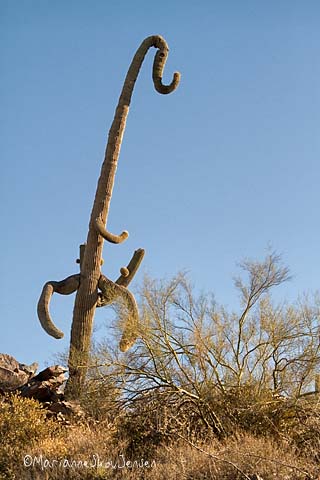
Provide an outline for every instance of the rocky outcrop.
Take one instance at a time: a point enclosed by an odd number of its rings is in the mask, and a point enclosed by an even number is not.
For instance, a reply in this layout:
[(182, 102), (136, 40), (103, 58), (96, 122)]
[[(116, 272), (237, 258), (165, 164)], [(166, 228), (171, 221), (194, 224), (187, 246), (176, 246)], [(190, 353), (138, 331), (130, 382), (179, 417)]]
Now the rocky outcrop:
[(48, 416), (52, 416), (65, 423), (68, 424), (71, 418), (74, 420), (82, 420), (84, 417), (84, 413), (77, 402), (68, 402), (64, 401), (64, 387), (67, 379), (65, 375), (67, 371), (63, 366), (57, 365), (48, 367), (41, 371), (36, 375), (38, 364), (34, 363), (29, 366), (19, 363), (13, 356), (6, 354), (0, 354), (0, 393), (18, 393), (23, 397), (37, 399), (48, 411)]
[(63, 367), (58, 365), (47, 367), (47, 368), (34, 377), (19, 389), (23, 397), (34, 398), (42, 402), (55, 402), (63, 398), (64, 385), (66, 381), (66, 377), (65, 374), (67, 370)]
[(14, 357), (8, 354), (0, 353), (0, 389), (3, 391), (12, 391), (26, 384), (34, 375), (39, 365), (36, 362), (29, 366), (18, 362)]

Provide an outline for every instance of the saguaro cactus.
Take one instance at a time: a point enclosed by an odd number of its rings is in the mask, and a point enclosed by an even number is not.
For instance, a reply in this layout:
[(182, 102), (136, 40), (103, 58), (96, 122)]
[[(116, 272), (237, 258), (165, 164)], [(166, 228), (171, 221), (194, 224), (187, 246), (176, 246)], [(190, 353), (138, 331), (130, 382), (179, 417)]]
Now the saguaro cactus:
[(96, 307), (103, 306), (119, 300), (126, 306), (126, 320), (119, 348), (123, 351), (128, 350), (136, 340), (138, 333), (138, 310), (133, 294), (126, 289), (141, 263), (144, 253), (143, 249), (136, 250), (129, 264), (121, 269), (119, 278), (114, 282), (101, 274), (102, 252), (104, 240), (114, 243), (122, 243), (128, 236), (128, 232), (124, 231), (119, 235), (111, 234), (106, 228), (107, 219), (114, 182), (118, 159), (133, 90), (136, 80), (145, 56), (150, 46), (157, 49), (153, 65), (153, 81), (156, 91), (162, 94), (168, 94), (174, 91), (179, 84), (180, 74), (175, 72), (171, 83), (167, 85), (162, 85), (162, 76), (168, 53), (168, 46), (165, 40), (160, 36), (150, 36), (144, 40), (138, 49), (130, 65), (120, 96), (113, 121), (109, 133), (105, 156), (98, 183), (90, 220), (86, 245), (80, 245), (80, 274), (73, 275), (59, 282), (50, 281), (45, 284), (38, 305), (38, 315), (41, 324), (48, 334), (56, 338), (62, 338), (63, 334), (54, 324), (50, 316), (49, 305), (51, 297), (54, 292), (67, 295), (77, 291), (73, 314), (69, 358), (69, 378), (66, 389), (66, 395), (70, 398), (76, 398), (80, 393), (86, 373), (92, 332), (93, 320)]

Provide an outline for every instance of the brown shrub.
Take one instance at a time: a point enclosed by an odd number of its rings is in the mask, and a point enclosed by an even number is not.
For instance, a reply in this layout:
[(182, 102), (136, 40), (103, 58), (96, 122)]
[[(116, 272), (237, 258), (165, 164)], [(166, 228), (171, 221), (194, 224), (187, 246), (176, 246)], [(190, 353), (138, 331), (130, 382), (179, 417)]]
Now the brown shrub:
[(231, 480), (244, 479), (246, 474), (249, 478), (254, 474), (259, 475), (265, 480), (296, 480), (317, 479), (320, 472), (320, 467), (303, 457), (298, 456), (293, 448), (285, 441), (281, 442), (266, 438), (254, 436), (250, 434), (239, 434), (222, 442), (214, 441), (209, 444), (199, 444), (195, 446), (180, 442), (167, 448), (163, 447), (158, 450), (156, 460), (157, 467), (147, 479), (159, 480), (164, 478), (169, 479), (183, 478), (191, 480)]
[(51, 420), (46, 418), (46, 412), (38, 402), (34, 400), (23, 398), (18, 395), (5, 395), (0, 398), (0, 436), (1, 440), (0, 447), (0, 473), (3, 478), (15, 478), (14, 471), (17, 465), (23, 463), (23, 456), (36, 444), (48, 439), (59, 433), (59, 425)]
[[(75, 480), (80, 478), (84, 480), (169, 480), (178, 479), (201, 480), (230, 480), (243, 479), (254, 474), (259, 475), (265, 480), (296, 480), (317, 479), (320, 474), (320, 466), (315, 454), (316, 443), (312, 443), (314, 450), (310, 451), (310, 443), (304, 448), (296, 446), (306, 438), (309, 423), (294, 425), (296, 437), (255, 435), (239, 432), (220, 441), (212, 438), (197, 440), (195, 436), (189, 436), (187, 431), (173, 429), (169, 435), (165, 429), (164, 416), (156, 417), (156, 409), (149, 409), (149, 418), (147, 414), (147, 402), (142, 412), (145, 418), (128, 413), (122, 426), (118, 423), (104, 422), (91, 425), (72, 425), (68, 427), (60, 427), (52, 420), (47, 419), (44, 411), (36, 401), (28, 400), (14, 396), (2, 400), (0, 408), (1, 444), (1, 480)], [(35, 464), (28, 467), (23, 465), (23, 458), (27, 454), (29, 459), (37, 458)], [(154, 436), (156, 426), (161, 437)], [(90, 468), (84, 466), (86, 461), (92, 464)], [(138, 437), (138, 447), (132, 448)], [(99, 459), (103, 463), (93, 465)], [(315, 439), (316, 427), (312, 432)], [(67, 466), (60, 462), (69, 461)], [(54, 466), (54, 460), (61, 463)], [(311, 421), (311, 415), (306, 420)], [(51, 464), (46, 466), (45, 461)]]

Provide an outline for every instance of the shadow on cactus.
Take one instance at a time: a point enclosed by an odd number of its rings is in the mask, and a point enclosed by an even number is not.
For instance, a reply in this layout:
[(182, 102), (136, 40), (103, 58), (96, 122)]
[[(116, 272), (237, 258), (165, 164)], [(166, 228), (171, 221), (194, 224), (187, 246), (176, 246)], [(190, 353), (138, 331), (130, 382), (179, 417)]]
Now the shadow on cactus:
[(138, 309), (134, 296), (127, 288), (134, 276), (144, 256), (144, 249), (139, 249), (135, 251), (131, 260), (127, 266), (121, 268), (119, 278), (114, 282), (101, 273), (102, 257), (102, 252), (104, 240), (117, 244), (125, 241), (128, 237), (128, 232), (124, 231), (119, 235), (110, 233), (106, 227), (107, 220), (119, 154), (134, 86), (146, 53), (152, 46), (157, 49), (154, 60), (152, 77), (156, 91), (162, 94), (169, 94), (177, 88), (180, 78), (180, 74), (175, 72), (171, 83), (163, 86), (162, 77), (164, 68), (168, 54), (168, 46), (165, 40), (160, 36), (150, 36), (144, 40), (138, 49), (130, 65), (120, 96), (113, 121), (109, 133), (105, 156), (98, 183), (90, 220), (86, 244), (80, 246), (80, 273), (71, 276), (61, 281), (50, 281), (45, 284), (38, 303), (38, 316), (42, 326), (48, 334), (58, 339), (63, 337), (63, 332), (56, 327), (50, 315), (49, 306), (51, 298), (54, 292), (65, 296), (77, 291), (73, 313), (69, 358), (69, 378), (66, 388), (66, 396), (70, 398), (76, 398), (80, 395), (84, 380), (86, 375), (95, 309), (119, 301), (124, 304), (127, 313), (120, 345), (121, 351), (125, 352), (134, 344), (138, 335)]

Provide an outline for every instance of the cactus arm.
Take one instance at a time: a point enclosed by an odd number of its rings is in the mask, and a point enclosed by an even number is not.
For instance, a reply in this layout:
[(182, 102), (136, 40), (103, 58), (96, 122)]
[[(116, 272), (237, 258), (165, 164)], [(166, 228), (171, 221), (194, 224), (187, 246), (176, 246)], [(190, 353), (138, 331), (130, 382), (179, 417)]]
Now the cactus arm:
[(158, 93), (164, 94), (168, 94), (174, 91), (177, 87), (180, 81), (180, 73), (175, 71), (172, 82), (168, 85), (162, 85), (162, 79), (164, 67), (168, 56), (169, 49), (165, 41), (162, 37), (158, 37), (158, 39), (155, 44), (156, 47), (159, 48), (155, 56), (153, 66), (153, 80), (155, 88)]
[(44, 286), (39, 300), (37, 309), (38, 317), (40, 321), (41, 325), (46, 332), (53, 337), (59, 339), (64, 337), (64, 333), (55, 326), (51, 318), (49, 307), (51, 297), (54, 291), (54, 288), (51, 282), (47, 282)]
[(117, 285), (112, 281), (103, 275), (101, 275), (98, 284), (98, 288), (100, 289), (100, 293), (98, 302), (99, 304), (99, 300), (103, 305), (98, 305), (101, 306), (105, 306), (109, 305), (115, 301), (120, 294), (121, 296), (121, 289), (124, 288)]
[(145, 254), (145, 250), (140, 248), (135, 251), (132, 258), (126, 268), (130, 274), (126, 275), (121, 274), (121, 276), (117, 279), (115, 283), (122, 286), (127, 287), (133, 278), (137, 271), (142, 261)]
[(76, 274), (68, 277), (60, 282), (54, 281), (50, 281), (45, 284), (42, 291), (38, 304), (37, 309), (38, 317), (42, 326), (47, 333), (53, 337), (59, 339), (64, 337), (64, 333), (55, 326), (52, 320), (50, 313), (49, 307), (51, 298), (54, 292), (64, 295), (68, 295), (74, 292), (79, 288), (80, 280), (80, 275)]
[(122, 328), (123, 333), (119, 343), (119, 347), (121, 352), (125, 352), (129, 350), (133, 346), (137, 340), (138, 336), (139, 324), (139, 318), (137, 306), (136, 301), (133, 295), (129, 290), (125, 290), (127, 297), (127, 301), (133, 302), (134, 301), (136, 309), (136, 315), (133, 311), (126, 316), (125, 322)]
[(86, 244), (81, 244), (79, 248), (79, 257), (76, 261), (76, 263), (80, 264), (80, 271), (82, 266), (84, 256), (85, 248), (86, 248)]
[[(127, 287), (133, 278), (137, 271), (143, 259), (145, 253), (145, 249), (137, 249), (134, 253), (132, 258), (127, 266), (120, 269), (121, 276), (116, 280), (115, 284), (123, 287)], [(109, 301), (111, 289), (109, 287), (109, 294), (104, 293), (106, 287), (104, 286), (102, 290), (99, 283), (99, 287), (101, 291), (98, 295), (97, 307), (103, 307), (109, 305), (113, 300)], [(114, 283), (109, 280), (109, 282)]]
[(117, 244), (121, 243), (127, 239), (129, 235), (129, 234), (126, 230), (121, 233), (120, 235), (116, 235), (111, 233), (107, 231), (101, 219), (102, 218), (97, 218), (95, 222), (95, 226), (96, 230), (103, 238), (111, 243)]
[(98, 284), (99, 287), (105, 300), (105, 306), (119, 300), (125, 308), (124, 315), (126, 319), (123, 328), (123, 334), (119, 346), (121, 351), (125, 352), (133, 345), (137, 338), (138, 334), (138, 324), (139, 316), (137, 304), (134, 295), (124, 287), (116, 284), (103, 275), (101, 275)]

